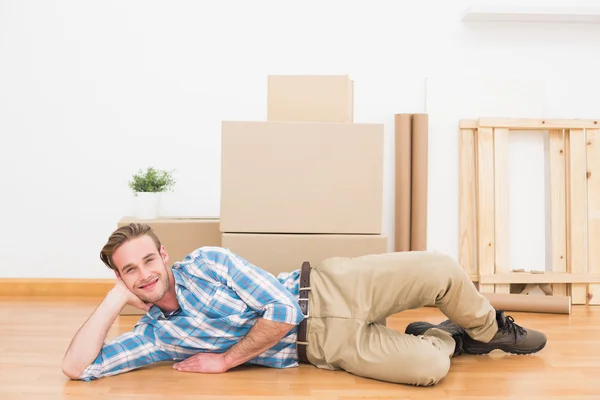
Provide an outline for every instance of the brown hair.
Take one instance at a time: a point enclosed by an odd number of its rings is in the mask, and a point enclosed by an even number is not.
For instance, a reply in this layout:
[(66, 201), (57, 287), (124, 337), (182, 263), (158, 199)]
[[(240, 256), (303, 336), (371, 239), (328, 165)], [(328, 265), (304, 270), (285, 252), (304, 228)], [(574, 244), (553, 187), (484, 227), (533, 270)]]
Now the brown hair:
[(158, 250), (161, 248), (161, 242), (150, 226), (146, 224), (138, 223), (130, 223), (130, 224), (120, 227), (111, 234), (100, 253), (100, 258), (107, 267), (116, 271), (118, 271), (116, 267), (113, 264), (112, 256), (118, 248), (129, 240), (146, 235), (152, 238)]

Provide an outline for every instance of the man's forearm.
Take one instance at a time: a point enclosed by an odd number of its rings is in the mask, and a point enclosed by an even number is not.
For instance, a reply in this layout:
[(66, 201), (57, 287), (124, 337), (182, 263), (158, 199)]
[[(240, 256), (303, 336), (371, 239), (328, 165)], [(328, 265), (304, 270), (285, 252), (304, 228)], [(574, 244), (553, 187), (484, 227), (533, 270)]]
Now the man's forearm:
[(272, 347), (280, 341), (294, 326), (290, 324), (275, 322), (260, 318), (246, 336), (235, 345), (227, 351), (224, 355), (228, 368), (232, 368), (242, 364), (256, 357)]
[(65, 355), (62, 368), (64, 373), (71, 378), (75, 379), (79, 378), (87, 366), (93, 362), (99, 353), (101, 349), (109, 329), (122, 309), (127, 303), (127, 298), (125, 293), (113, 289), (107, 295), (102, 302), (90, 317), (78, 331), (72, 341)]

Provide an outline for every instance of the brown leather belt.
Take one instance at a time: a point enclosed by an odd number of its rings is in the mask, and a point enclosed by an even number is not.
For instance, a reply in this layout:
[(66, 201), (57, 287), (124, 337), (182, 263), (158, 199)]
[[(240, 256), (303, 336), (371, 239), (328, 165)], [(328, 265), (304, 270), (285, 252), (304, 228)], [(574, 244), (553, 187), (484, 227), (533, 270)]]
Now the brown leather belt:
[(298, 327), (297, 338), (297, 350), (299, 361), (305, 363), (309, 363), (307, 356), (307, 348), (308, 344), (307, 339), (307, 318), (309, 314), (308, 303), (310, 289), (310, 263), (307, 261), (302, 264), (299, 287), (299, 297), (298, 302), (304, 318), (300, 323)]

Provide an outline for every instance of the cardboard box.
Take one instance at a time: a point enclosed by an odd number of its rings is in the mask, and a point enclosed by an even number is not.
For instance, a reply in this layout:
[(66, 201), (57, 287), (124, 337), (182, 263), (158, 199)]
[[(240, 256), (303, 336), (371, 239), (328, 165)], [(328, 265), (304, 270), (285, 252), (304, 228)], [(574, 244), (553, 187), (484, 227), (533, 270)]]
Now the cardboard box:
[(267, 271), (275, 276), (282, 272), (289, 272), (301, 268), (303, 261), (309, 261), (313, 266), (328, 257), (355, 257), (370, 254), (388, 253), (388, 237), (381, 235), (333, 235), (311, 234), (246, 234), (224, 233), (222, 237), (222, 246), (230, 250), (260, 268)]
[[(333, 235), (311, 234), (222, 234), (222, 245), (253, 264), (275, 276), (283, 272), (290, 272), (300, 268), (304, 261), (308, 261), (313, 265), (326, 258), (339, 256), (344, 257), (356, 257), (364, 255), (384, 253), (388, 252), (388, 237), (381, 235)], [(387, 326), (387, 318), (377, 322)]]
[[(169, 255), (170, 260), (170, 264), (182, 260), (190, 253), (199, 247), (208, 246), (221, 246), (221, 233), (219, 229), (219, 218), (162, 218), (150, 220), (140, 220), (130, 217), (126, 217), (117, 222), (119, 227), (135, 222), (145, 223), (151, 226), (161, 241)], [(119, 315), (143, 315), (145, 312), (126, 305)]]
[(130, 217), (126, 217), (117, 222), (119, 227), (135, 222), (145, 223), (151, 226), (165, 248), (169, 256), (171, 264), (177, 261), (181, 261), (190, 253), (200, 247), (205, 246), (221, 246), (221, 233), (219, 229), (219, 218), (162, 218), (150, 220), (140, 220)]
[(354, 82), (346, 75), (270, 75), (268, 79), (267, 102), (267, 121), (274, 121), (336, 122), (353, 122), (354, 106)]
[(324, 123), (294, 122), (251, 122), (223, 121), (222, 126), (222, 136), (220, 230), (225, 233), (283, 233), (380, 234), (382, 229), (384, 132), (382, 124)]

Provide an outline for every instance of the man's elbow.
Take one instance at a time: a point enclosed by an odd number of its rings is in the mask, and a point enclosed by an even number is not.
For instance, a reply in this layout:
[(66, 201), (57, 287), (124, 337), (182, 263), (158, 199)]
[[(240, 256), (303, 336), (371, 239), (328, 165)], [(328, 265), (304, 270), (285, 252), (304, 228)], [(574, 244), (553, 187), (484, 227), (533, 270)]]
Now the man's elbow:
[(62, 367), (62, 372), (68, 377), (73, 380), (80, 380), (81, 377), (83, 373), (83, 370), (72, 365), (68, 363), (63, 362)]

